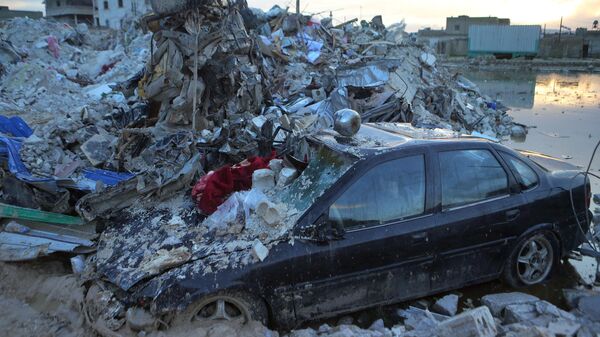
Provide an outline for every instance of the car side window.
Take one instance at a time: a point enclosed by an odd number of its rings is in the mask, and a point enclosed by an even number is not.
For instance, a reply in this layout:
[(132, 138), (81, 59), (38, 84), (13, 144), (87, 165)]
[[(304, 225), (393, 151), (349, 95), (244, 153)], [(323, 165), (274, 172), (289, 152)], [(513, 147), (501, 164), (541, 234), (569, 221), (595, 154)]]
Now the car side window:
[(446, 209), (465, 205), (508, 194), (509, 190), (508, 179), (508, 175), (501, 165), (489, 150), (458, 150), (454, 151), (440, 152), (439, 154), (442, 194), (442, 207)]
[(537, 175), (533, 169), (523, 161), (514, 156), (504, 152), (500, 152), (501, 155), (511, 168), (514, 172), (518, 182), (524, 190), (528, 190), (533, 188), (538, 185), (539, 179)]
[(347, 230), (357, 229), (380, 225), (395, 220), (401, 220), (423, 214), (425, 209), (425, 160), (424, 155), (417, 155), (389, 161), (374, 167), (352, 184), (329, 208), (329, 220)]

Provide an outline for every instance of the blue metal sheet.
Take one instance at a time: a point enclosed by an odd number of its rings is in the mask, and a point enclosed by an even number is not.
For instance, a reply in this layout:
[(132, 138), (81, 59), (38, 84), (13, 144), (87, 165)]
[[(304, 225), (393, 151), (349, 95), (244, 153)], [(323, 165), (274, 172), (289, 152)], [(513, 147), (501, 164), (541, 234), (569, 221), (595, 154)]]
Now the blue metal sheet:
[(32, 135), (33, 131), (21, 117), (15, 116), (9, 118), (5, 116), (0, 115), (0, 132), (7, 135), (17, 137), (22, 137), (26, 138)]
[(91, 180), (104, 182), (103, 183), (108, 186), (115, 186), (122, 181), (126, 181), (135, 177), (135, 174), (127, 173), (121, 173), (112, 171), (104, 170), (93, 168), (87, 168), (83, 170), (83, 172), (85, 177)]

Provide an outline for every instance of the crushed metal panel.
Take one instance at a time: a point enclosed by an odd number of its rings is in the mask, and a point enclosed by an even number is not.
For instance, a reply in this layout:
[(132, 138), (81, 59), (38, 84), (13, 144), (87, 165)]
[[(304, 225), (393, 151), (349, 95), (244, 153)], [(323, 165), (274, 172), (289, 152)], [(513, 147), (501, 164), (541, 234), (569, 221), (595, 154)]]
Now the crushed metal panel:
[(42, 245), (30, 247), (26, 247), (14, 245), (4, 244), (0, 244), (0, 261), (7, 262), (17, 262), (33, 260), (48, 254), (48, 245)]
[(356, 69), (352, 69), (341, 71), (336, 76), (339, 87), (347, 87), (349, 86), (366, 88), (380, 86), (386, 83), (389, 79), (389, 74), (388, 67), (380, 64), (375, 64)]
[(54, 240), (46, 238), (37, 237), (21, 234), (4, 232), (0, 232), (0, 247), (7, 245), (13, 247), (17, 247), (30, 248), (38, 246), (48, 245), (48, 252), (50, 253), (59, 251), (66, 252), (73, 252), (76, 248), (80, 246), (79, 244)]

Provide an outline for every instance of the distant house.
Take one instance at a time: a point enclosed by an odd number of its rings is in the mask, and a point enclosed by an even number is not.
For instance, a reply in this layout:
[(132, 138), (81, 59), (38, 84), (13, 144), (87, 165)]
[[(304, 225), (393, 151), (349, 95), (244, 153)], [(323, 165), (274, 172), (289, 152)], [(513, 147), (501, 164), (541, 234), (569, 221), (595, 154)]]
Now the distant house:
[(92, 0), (45, 0), (46, 16), (57, 20), (73, 24), (84, 23), (89, 24), (93, 24), (93, 5)]
[(121, 29), (123, 19), (128, 18), (137, 18), (145, 14), (151, 10), (150, 0), (93, 0), (94, 4), (93, 6), (94, 10), (94, 24), (97, 26), (107, 27), (115, 29)]
[(510, 19), (506, 18), (491, 17), (471, 17), (463, 15), (456, 17), (446, 17), (446, 33), (450, 35), (458, 35), (467, 36), (469, 33), (469, 29), (471, 25), (510, 25)]
[(576, 35), (583, 37), (582, 57), (587, 58), (587, 57), (594, 58), (600, 58), (600, 30), (589, 30), (585, 28), (577, 28)]
[(39, 11), (34, 11), (14, 10), (10, 10), (8, 6), (0, 6), (0, 21), (9, 19), (17, 17), (28, 17), (34, 19), (38, 19), (42, 17), (43, 17), (43, 12)]

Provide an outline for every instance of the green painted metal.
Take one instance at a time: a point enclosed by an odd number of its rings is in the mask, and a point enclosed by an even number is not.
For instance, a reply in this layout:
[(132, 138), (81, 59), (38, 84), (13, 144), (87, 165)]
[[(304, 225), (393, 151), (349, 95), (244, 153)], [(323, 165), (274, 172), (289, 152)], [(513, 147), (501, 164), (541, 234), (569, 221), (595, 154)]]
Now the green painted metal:
[(25, 220), (56, 224), (69, 225), (83, 225), (84, 223), (82, 218), (55, 213), (42, 211), (10, 205), (0, 203), (0, 218), (8, 218)]

